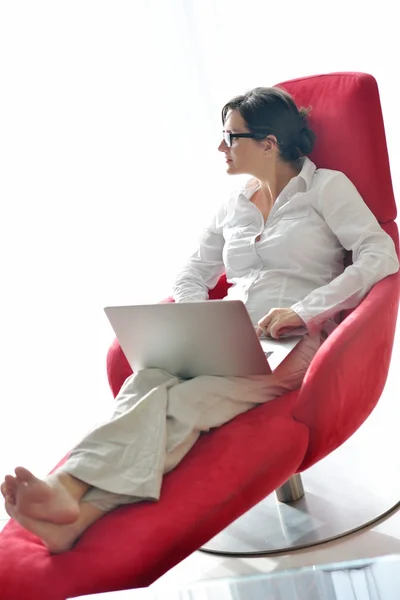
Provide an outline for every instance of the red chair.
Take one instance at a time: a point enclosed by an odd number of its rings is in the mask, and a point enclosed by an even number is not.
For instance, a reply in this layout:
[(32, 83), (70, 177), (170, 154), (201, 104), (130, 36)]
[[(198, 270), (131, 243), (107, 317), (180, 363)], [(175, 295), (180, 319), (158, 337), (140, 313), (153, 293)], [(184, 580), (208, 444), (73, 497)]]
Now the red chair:
[[(378, 283), (356, 309), (351, 311), (319, 350), (310, 366), (301, 389), (240, 416), (224, 426), (202, 437), (176, 470), (166, 476), (160, 502), (122, 507), (104, 517), (87, 531), (71, 552), (51, 557), (38, 540), (13, 522), (9, 523), (0, 536), (0, 598), (7, 600), (60, 600), (77, 595), (148, 585), (195, 550), (207, 543), (206, 549), (219, 552), (246, 551), (246, 544), (230, 549), (216, 536), (211, 544), (207, 542), (279, 487), (282, 500), (288, 490), (301, 484), (298, 477), (291, 477), (314, 465), (344, 443), (362, 424), (376, 405), (386, 381), (393, 343), (399, 295), (399, 275), (393, 275)], [(398, 233), (394, 221), (396, 214), (377, 84), (371, 75), (356, 73), (338, 73), (294, 80), (282, 84), (301, 105), (313, 105), (311, 124), (319, 137), (313, 158), (318, 166), (339, 169), (351, 178), (384, 228), (393, 237), (398, 251)], [(116, 342), (109, 351), (107, 365), (111, 388), (115, 395), (130, 370)], [(226, 283), (223, 278), (211, 294), (213, 298), (226, 294)], [(296, 514), (304, 516), (306, 494)], [(299, 532), (303, 540), (300, 520), (296, 525)]]

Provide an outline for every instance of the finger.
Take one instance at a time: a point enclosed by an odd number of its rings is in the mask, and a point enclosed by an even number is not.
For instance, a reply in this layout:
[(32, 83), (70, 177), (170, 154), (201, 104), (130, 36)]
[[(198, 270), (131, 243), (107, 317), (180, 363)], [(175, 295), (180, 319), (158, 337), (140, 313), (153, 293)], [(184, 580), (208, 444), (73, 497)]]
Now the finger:
[(282, 328), (282, 327), (279, 322), (280, 321), (274, 321), (269, 328), (269, 334), (272, 338), (277, 339), (279, 339), (279, 332)]
[(272, 316), (268, 315), (259, 320), (258, 322), (258, 326), (262, 331), (266, 331), (266, 330), (272, 319)]
[(262, 331), (258, 337), (269, 337), (267, 338), (271, 337), (269, 331), (267, 330), (263, 330), (265, 331)]
[(258, 337), (267, 336), (269, 335), (267, 329), (264, 329), (260, 327), (257, 327), (256, 332), (256, 333)]
[(286, 326), (281, 328), (280, 327), (279, 334), (280, 336), (288, 334), (294, 329), (293, 326)]

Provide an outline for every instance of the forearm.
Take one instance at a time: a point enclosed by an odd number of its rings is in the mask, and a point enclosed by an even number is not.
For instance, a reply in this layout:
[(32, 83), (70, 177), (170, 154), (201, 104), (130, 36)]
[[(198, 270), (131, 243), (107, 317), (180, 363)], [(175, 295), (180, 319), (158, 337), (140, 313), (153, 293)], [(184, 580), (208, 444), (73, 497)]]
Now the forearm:
[(343, 273), (328, 284), (311, 292), (301, 301), (291, 307), (305, 323), (310, 333), (315, 333), (321, 329), (326, 321), (343, 310), (355, 308), (376, 283), (385, 277), (398, 271), (399, 265), (396, 255), (391, 253), (370, 253), (366, 252), (356, 263), (348, 267)]
[(173, 297), (176, 302), (181, 302), (200, 301), (208, 299), (208, 290), (214, 287), (225, 269), (222, 256), (222, 251), (224, 243), (224, 237), (209, 230), (205, 230), (202, 235), (198, 249), (192, 254), (178, 274), (174, 281), (173, 290)]
[(192, 270), (186, 269), (183, 269), (175, 281), (173, 288), (173, 297), (176, 302), (181, 302), (202, 301), (208, 299), (208, 289), (201, 276), (197, 274)]

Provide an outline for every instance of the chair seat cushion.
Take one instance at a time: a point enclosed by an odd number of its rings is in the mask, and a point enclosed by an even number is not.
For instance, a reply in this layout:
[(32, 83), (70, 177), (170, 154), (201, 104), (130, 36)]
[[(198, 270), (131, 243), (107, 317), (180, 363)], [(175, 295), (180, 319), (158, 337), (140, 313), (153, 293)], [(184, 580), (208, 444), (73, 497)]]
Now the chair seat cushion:
[(11, 520), (0, 535), (0, 598), (6, 600), (62, 600), (73, 596), (148, 585), (207, 541), (283, 483), (294, 473), (304, 457), (308, 443), (308, 428), (294, 421), (290, 414), (296, 395), (294, 391), (282, 398), (256, 408), (236, 418), (222, 427), (204, 435), (176, 469), (165, 477), (160, 501), (121, 507), (102, 518), (87, 531), (72, 550), (61, 555), (51, 556), (39, 540)]

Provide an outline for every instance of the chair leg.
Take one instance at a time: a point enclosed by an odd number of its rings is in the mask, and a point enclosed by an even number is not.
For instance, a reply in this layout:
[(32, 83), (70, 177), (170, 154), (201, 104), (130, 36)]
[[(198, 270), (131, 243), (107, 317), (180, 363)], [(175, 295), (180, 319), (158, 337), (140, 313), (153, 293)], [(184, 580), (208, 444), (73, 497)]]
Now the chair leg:
[(278, 501), (285, 503), (289, 503), (294, 502), (298, 500), (303, 497), (305, 493), (301, 477), (298, 473), (297, 475), (292, 476), (289, 480), (275, 491)]

